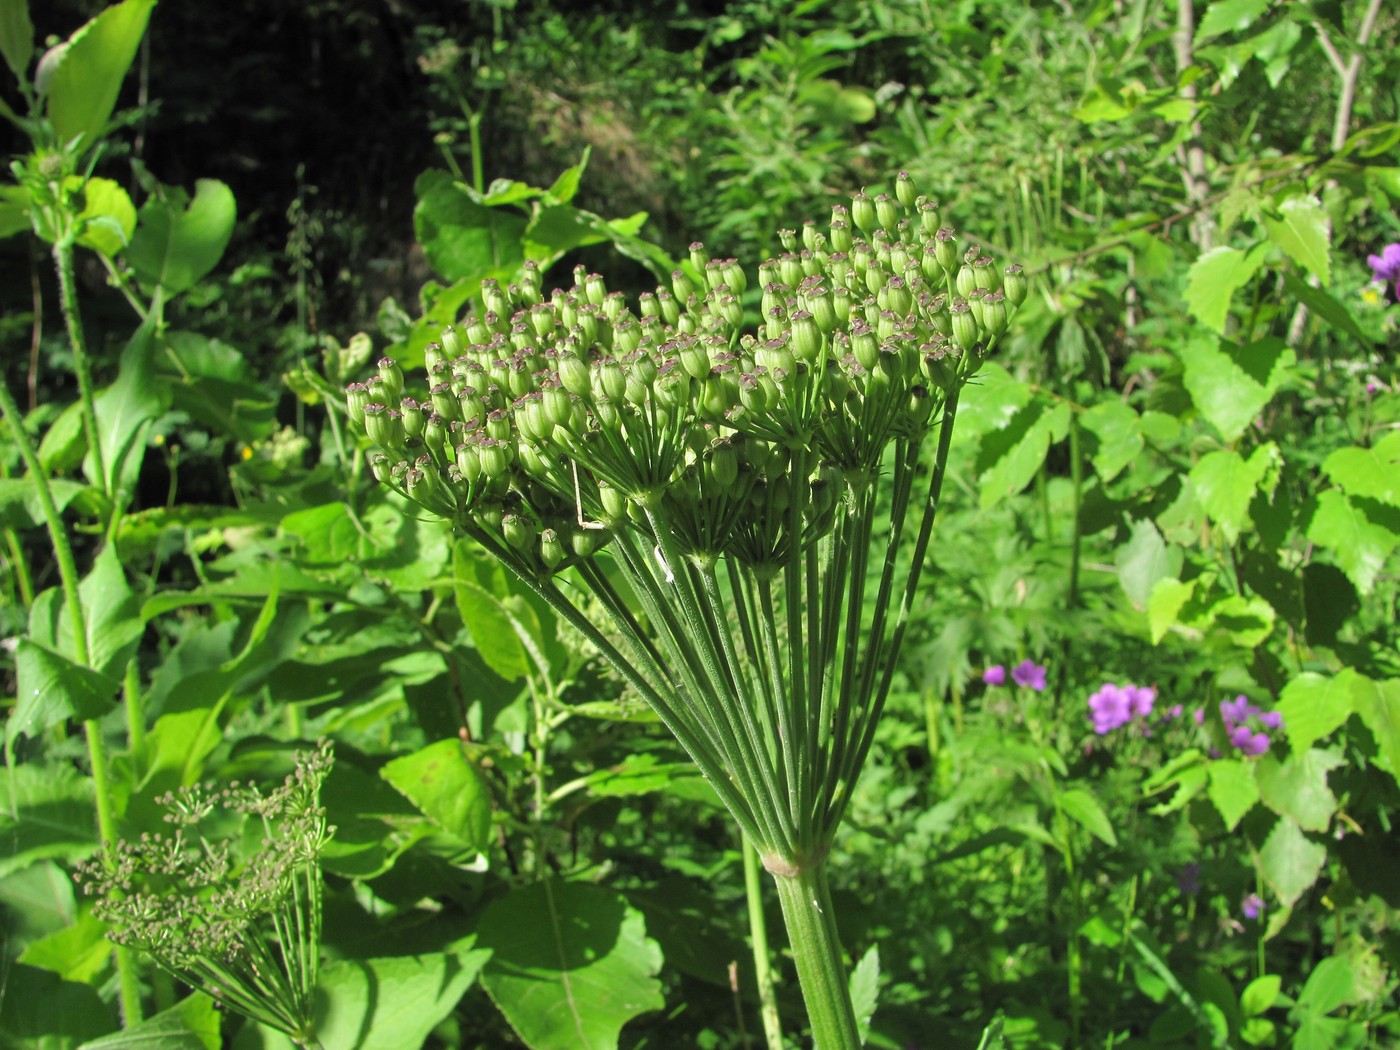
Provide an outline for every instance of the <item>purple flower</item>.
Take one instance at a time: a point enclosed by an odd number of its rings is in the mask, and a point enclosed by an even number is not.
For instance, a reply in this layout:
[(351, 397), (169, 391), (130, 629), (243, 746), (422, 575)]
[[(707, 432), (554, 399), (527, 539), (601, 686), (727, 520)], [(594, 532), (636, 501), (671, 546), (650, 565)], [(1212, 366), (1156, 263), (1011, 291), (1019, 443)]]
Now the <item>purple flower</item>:
[(1277, 711), (1262, 712), (1259, 716), (1259, 721), (1268, 728), (1273, 729), (1278, 729), (1282, 727), (1283, 722), (1281, 713)]
[(991, 686), (998, 686), (1004, 684), (1006, 677), (1006, 671), (1003, 665), (993, 665), (984, 670), (982, 677), (984, 683)]
[(1381, 255), (1369, 255), (1366, 261), (1373, 271), (1374, 281), (1394, 286), (1400, 292), (1400, 243), (1390, 243), (1383, 248)]
[(1127, 696), (1130, 713), (1134, 717), (1146, 717), (1152, 713), (1156, 695), (1155, 688), (1144, 686), (1138, 686), (1128, 685), (1124, 690)]
[(1043, 691), (1046, 687), (1046, 667), (1035, 663), (1027, 658), (1011, 670), (1012, 677), (1016, 684), (1037, 691)]
[(1112, 683), (1106, 683), (1087, 700), (1095, 733), (1103, 735), (1128, 723), (1132, 718), (1132, 714), (1128, 692)]
[(1192, 718), (1196, 725), (1203, 725), (1205, 720), (1205, 713), (1203, 708), (1195, 708), (1192, 713)]
[(1167, 712), (1167, 717), (1170, 719), (1180, 718), (1184, 711), (1183, 705), (1178, 703), (1171, 706)]
[(1241, 694), (1233, 701), (1220, 702), (1220, 711), (1228, 729), (1247, 721), (1250, 716), (1259, 714), (1259, 709), (1250, 703), (1247, 697)]
[(1240, 725), (1230, 730), (1229, 736), (1230, 742), (1235, 748), (1245, 755), (1250, 756), (1256, 756), (1264, 753), (1269, 749), (1270, 739), (1267, 734), (1260, 732), (1252, 732), (1248, 726)]
[(1241, 902), (1241, 912), (1245, 918), (1252, 921), (1258, 919), (1263, 912), (1265, 907), (1264, 902), (1257, 893), (1248, 893)]

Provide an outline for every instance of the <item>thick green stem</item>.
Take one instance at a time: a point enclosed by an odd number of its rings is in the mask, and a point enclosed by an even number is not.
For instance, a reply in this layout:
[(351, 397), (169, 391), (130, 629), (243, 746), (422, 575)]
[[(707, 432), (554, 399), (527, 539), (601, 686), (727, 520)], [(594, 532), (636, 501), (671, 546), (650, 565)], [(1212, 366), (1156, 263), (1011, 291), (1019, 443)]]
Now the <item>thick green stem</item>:
[(771, 966), (766, 923), (762, 901), (762, 884), (758, 854), (754, 844), (740, 833), (744, 868), (746, 897), (756, 981), (760, 1005), (760, 1014), (769, 1050), (783, 1050), (784, 1046)]
[[(785, 871), (774, 874), (816, 1050), (859, 1050), (861, 1043), (853, 1005), (850, 998), (848, 980), (831, 904), (823, 860), (810, 860)], [(770, 871), (776, 865), (769, 860)]]
[(59, 280), (61, 309), (64, 316), (74, 360), (74, 369), (79, 388), (81, 416), (90, 454), (93, 458), (96, 476), (94, 482), (110, 496), (102, 449), (95, 411), (95, 397), (89, 359), (78, 306), (72, 243), (61, 238), (54, 246), (53, 253)]
[[(75, 659), (80, 665), (90, 666), (90, 658), (85, 617), (79, 587), (80, 579), (68, 536), (53, 498), (46, 473), (24, 428), (18, 407), (6, 383), (0, 381), (0, 410), (6, 418), (37, 495), (54, 550), (67, 610), (72, 628)], [(107, 768), (105, 747), (99, 722), (89, 719), (84, 725), (92, 766), (99, 830), (104, 849), (110, 849), (117, 839), (115, 818)], [(133, 958), (125, 949), (117, 948), (116, 957), (124, 1023), (129, 1026), (140, 1022), (142, 1018), (139, 984)]]

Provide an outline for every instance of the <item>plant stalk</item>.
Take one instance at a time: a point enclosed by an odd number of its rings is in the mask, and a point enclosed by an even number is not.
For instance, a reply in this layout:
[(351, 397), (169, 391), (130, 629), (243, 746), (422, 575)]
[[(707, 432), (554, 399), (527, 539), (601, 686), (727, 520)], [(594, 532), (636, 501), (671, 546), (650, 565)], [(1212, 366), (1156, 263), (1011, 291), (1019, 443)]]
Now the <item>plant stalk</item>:
[(861, 1044), (840, 943), (835, 924), (823, 859), (795, 867), (791, 874), (775, 872), (775, 879), (816, 1050), (859, 1050)]
[(743, 858), (747, 907), (761, 1018), (768, 1050), (784, 1050), (780, 1016), (778, 1012), (762, 898), (762, 886), (758, 853), (752, 842), (741, 833), (741, 849)]
[(112, 495), (108, 481), (95, 411), (95, 399), (89, 359), (77, 299), (73, 246), (67, 239), (61, 239), (54, 244), (53, 253), (60, 289), (60, 302), (74, 358), (74, 370), (78, 382), (82, 417), (85, 434), (97, 477), (93, 479), (103, 492)]

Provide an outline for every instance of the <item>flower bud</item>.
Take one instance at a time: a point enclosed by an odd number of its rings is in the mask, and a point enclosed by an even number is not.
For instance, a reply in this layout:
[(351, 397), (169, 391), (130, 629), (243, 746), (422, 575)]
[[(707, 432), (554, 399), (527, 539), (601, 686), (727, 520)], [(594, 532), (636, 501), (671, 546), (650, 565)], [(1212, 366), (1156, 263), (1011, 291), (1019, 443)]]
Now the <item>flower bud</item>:
[(791, 317), (792, 334), (790, 346), (798, 360), (811, 364), (815, 362), (823, 350), (822, 334), (811, 313), (804, 311), (798, 311)]
[(921, 231), (925, 236), (932, 237), (939, 228), (939, 207), (937, 203), (928, 200), (924, 200), (916, 206), (916, 210), (920, 224)]
[(961, 298), (953, 300), (950, 309), (950, 315), (952, 331), (952, 339), (955, 345), (964, 351), (971, 352), (977, 346), (979, 331), (977, 321), (967, 301)]
[(877, 292), (877, 302), (883, 310), (888, 311), (899, 317), (904, 317), (908, 315), (913, 306), (913, 296), (902, 277), (894, 276)]
[(365, 419), (364, 410), (370, 401), (369, 389), (362, 383), (350, 383), (346, 389), (346, 408), (348, 417), (356, 426), (363, 427)]
[(854, 358), (862, 368), (868, 371), (875, 367), (879, 354), (879, 341), (875, 332), (863, 322), (852, 325), (850, 334), (851, 352)]
[(955, 287), (959, 295), (965, 297), (978, 287), (976, 274), (970, 265), (965, 264), (958, 269), (955, 279)]
[(849, 224), (842, 220), (833, 220), (830, 229), (830, 245), (833, 252), (838, 253), (849, 253), (852, 247), (853, 239)]
[(605, 282), (602, 276), (596, 273), (592, 273), (587, 275), (584, 281), (583, 288), (585, 299), (594, 305), (601, 305), (608, 294)]
[(895, 191), (896, 198), (904, 208), (909, 209), (914, 207), (917, 193), (912, 177), (907, 171), (901, 171), (896, 175)]
[(589, 398), (592, 393), (592, 382), (589, 368), (582, 358), (572, 353), (567, 353), (560, 356), (557, 363), (560, 384), (571, 393), (583, 398)]
[(857, 228), (868, 236), (874, 228), (878, 222), (875, 202), (862, 190), (853, 195), (851, 213), (852, 219)]
[(392, 358), (384, 357), (378, 363), (378, 373), (382, 386), (383, 396), (388, 399), (399, 398), (404, 388), (404, 376), (402, 370)]
[(522, 514), (511, 512), (503, 515), (500, 525), (501, 531), (507, 543), (518, 551), (529, 551), (539, 535), (534, 522)]
[(423, 435), (427, 414), (422, 406), (412, 398), (404, 397), (400, 405), (400, 411), (405, 433), (408, 439), (420, 439)]
[(683, 270), (677, 269), (671, 273), (672, 291), (676, 300), (683, 303), (687, 301), (692, 294), (696, 294), (697, 289), (693, 281), (687, 276)]
[(880, 227), (888, 231), (894, 231), (900, 219), (898, 205), (896, 201), (887, 194), (880, 194), (874, 198), (877, 220)]
[(364, 410), (366, 431), (371, 441), (386, 451), (396, 451), (405, 447), (405, 434), (400, 414), (397, 410), (391, 409), (381, 403), (375, 402), (367, 405)]
[(1020, 306), (1024, 301), (1028, 292), (1028, 281), (1021, 266), (1017, 265), (1007, 266), (1004, 272), (1003, 285), (1006, 298), (1013, 309)]
[(554, 570), (565, 557), (565, 548), (554, 528), (546, 528), (539, 535), (539, 553), (544, 566), (550, 571)]
[(689, 246), (689, 258), (693, 268), (699, 274), (704, 275), (710, 259), (704, 249), (703, 243), (696, 241)]
[(935, 251), (937, 262), (946, 275), (955, 271), (958, 264), (955, 233), (951, 228), (944, 227), (939, 229), (935, 235)]

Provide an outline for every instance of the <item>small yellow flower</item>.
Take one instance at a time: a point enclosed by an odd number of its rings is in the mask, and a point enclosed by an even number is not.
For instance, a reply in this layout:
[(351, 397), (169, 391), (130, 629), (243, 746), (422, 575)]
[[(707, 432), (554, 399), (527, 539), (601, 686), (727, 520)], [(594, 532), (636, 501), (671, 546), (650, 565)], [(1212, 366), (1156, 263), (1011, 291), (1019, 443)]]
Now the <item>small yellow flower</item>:
[(254, 451), (250, 445), (244, 445), (241, 449), (241, 458), (245, 461), (253, 459)]
[(1368, 285), (1361, 293), (1362, 300), (1367, 304), (1373, 306), (1379, 306), (1381, 303), (1381, 298), (1379, 290), (1373, 285)]

